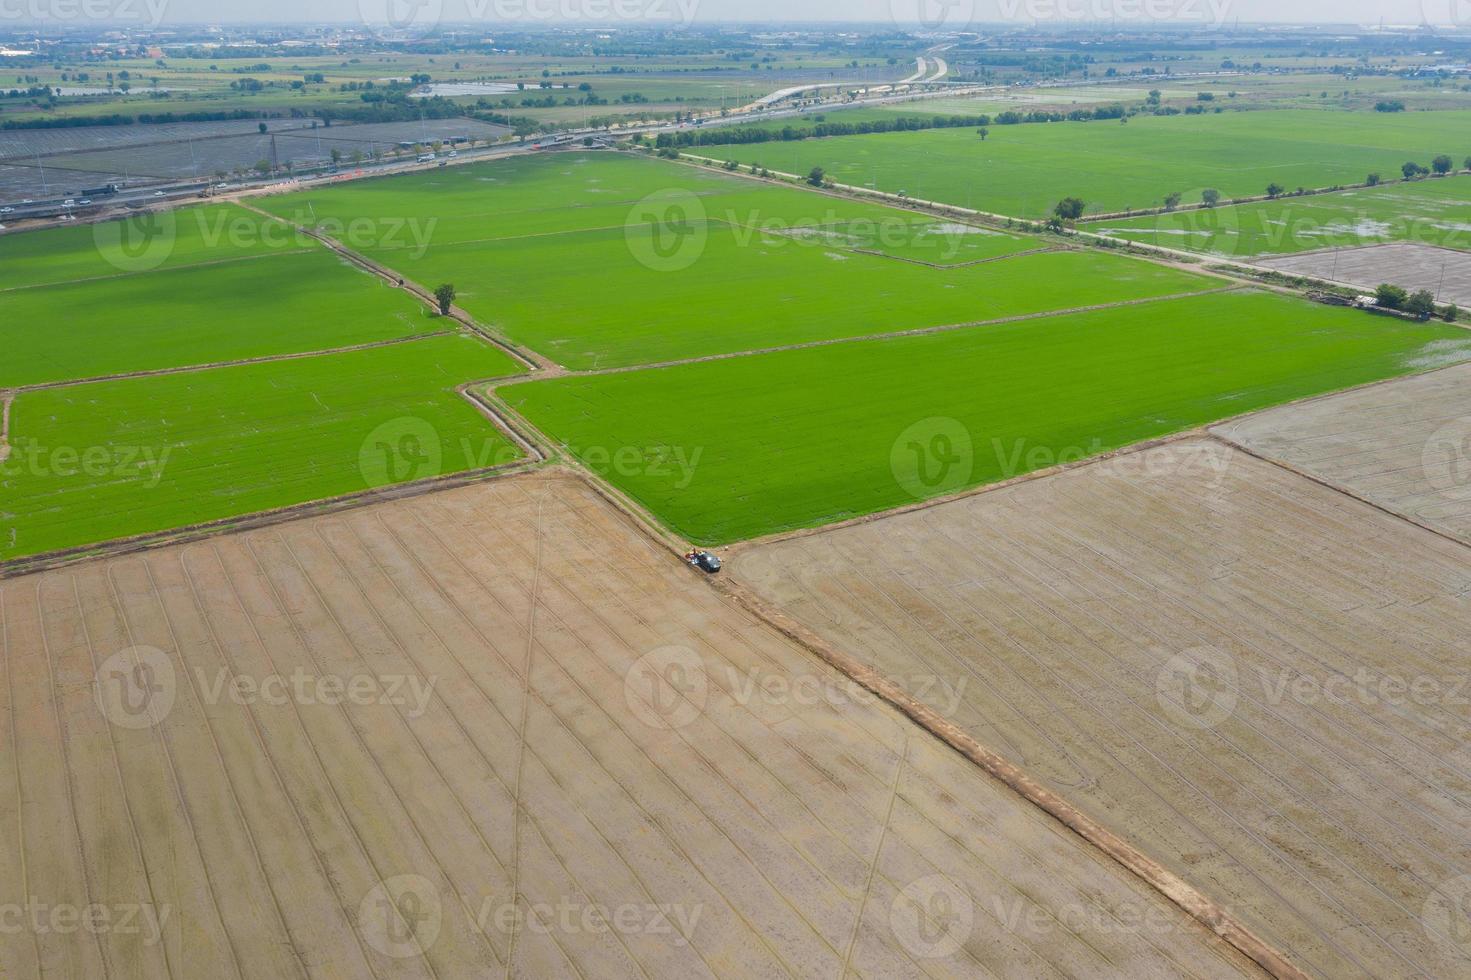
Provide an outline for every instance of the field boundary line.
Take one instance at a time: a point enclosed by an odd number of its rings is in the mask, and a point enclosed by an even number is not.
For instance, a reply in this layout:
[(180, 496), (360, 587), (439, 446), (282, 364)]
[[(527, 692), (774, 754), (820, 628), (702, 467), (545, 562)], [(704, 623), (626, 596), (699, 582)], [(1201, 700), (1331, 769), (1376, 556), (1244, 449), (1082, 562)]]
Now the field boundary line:
[[(682, 152), (675, 161), (707, 171), (740, 177), (752, 181), (787, 186), (797, 183), (797, 189), (847, 200), (856, 196), (878, 198), (885, 206), (926, 216), (968, 220), (981, 227), (993, 226), (1014, 235), (1042, 240), (1039, 232), (1028, 230), (1026, 226), (1043, 225), (1042, 219), (1027, 219), (941, 202), (912, 198), (857, 185), (833, 183), (819, 188), (811, 185), (802, 176), (766, 168), (771, 177), (727, 170), (712, 158)], [(1174, 268), (1182, 268), (1200, 275), (1222, 279), (1241, 279), (1206, 267), (1209, 256), (1124, 240), (1091, 232), (1074, 229), (1062, 235), (1058, 247), (1066, 248), (1069, 237), (1083, 244), (1102, 241), (1105, 247), (1130, 257)]]
[(1206, 434), (1204, 427), (1197, 426), (1090, 456), (1023, 473), (1003, 480), (969, 487), (947, 494), (848, 518), (844, 520), (810, 527), (793, 528), (732, 542), (719, 548), (729, 553), (738, 553), (748, 549), (829, 532), (925, 510), (1025, 483), (1050, 477), (1073, 470), (1159, 448), (1179, 442), (1203, 438)]
[(455, 488), (536, 469), (542, 464), (536, 460), (517, 460), (509, 463), (375, 489), (354, 492), (185, 526), (158, 532), (152, 532), (18, 558), (0, 562), (0, 582), (95, 559), (119, 557), (214, 537), (269, 527), (306, 517), (328, 515), (372, 504), (407, 498), (438, 490)]
[[(1302, 398), (1248, 411), (1140, 442), (1130, 444), (1111, 451), (1025, 473), (999, 481), (961, 489), (952, 493), (812, 527), (795, 528), (732, 542), (720, 547), (729, 553), (738, 553), (746, 549), (819, 534), (923, 510), (1106, 461), (1193, 439), (1211, 439), (1231, 448), (1247, 449), (1228, 436), (1214, 431), (1269, 412), (1310, 403), (1471, 365), (1471, 359), (1419, 372), (1378, 379), (1351, 387), (1306, 396)], [(1338, 487), (1325, 483), (1330, 488), (1355, 496)], [(1315, 482), (1324, 483), (1321, 479), (1302, 474)], [(1471, 546), (1471, 542), (1453, 539), (1459, 544)], [(1392, 514), (1379, 505), (1371, 505)], [(1247, 455), (1260, 456), (1248, 450)]]
[(9, 440), (9, 436), (11, 409), (16, 395), (13, 391), (6, 391), (0, 394), (0, 463), (5, 462), (12, 452)]
[(1461, 548), (1471, 549), (1471, 542), (1443, 529), (1439, 529), (1413, 516), (1391, 509), (1385, 505), (1369, 499), (1355, 492), (1350, 488), (1309, 472), (1287, 461), (1269, 456), (1244, 444), (1209, 430), (1205, 433), (1206, 438), (1253, 458), (1276, 467), (1294, 476), (1365, 505), (1393, 519), (1405, 522), (1445, 540)]
[[(613, 231), (624, 229), (627, 225), (619, 225), (566, 229), (555, 231), (527, 233), (525, 234), (462, 240), (442, 243), (442, 247), (451, 248), (459, 246), (503, 242), (510, 242), (530, 239), (545, 238), (593, 232)], [(416, 244), (385, 248), (382, 250), (389, 253), (416, 249), (420, 247)], [(639, 202), (609, 202), (614, 205), (625, 204), (633, 205)]]
[(946, 270), (961, 269), (1030, 255), (1077, 250), (1068, 248), (1065, 244), (1060, 243), (1056, 245), (1047, 245), (1012, 253), (950, 264), (934, 263), (905, 256), (895, 255), (874, 250), (857, 248), (848, 248), (851, 252), (905, 262), (943, 271)]
[(270, 355), (227, 361), (97, 376), (16, 386), (10, 390), (16, 394), (51, 389), (63, 388), (100, 383), (189, 373), (266, 363), (313, 358), (417, 342), (437, 337), (455, 335), (457, 330), (441, 329), (407, 336), (319, 350)]
[[(873, 668), (834, 646), (742, 585), (723, 577), (710, 577), (691, 569), (715, 591), (761, 622), (849, 678), (1037, 808), (1096, 849), (1278, 980), (1312, 980), (1309, 975), (1239, 921), (1229, 910), (1028, 775), (1026, 771), (985, 746)], [(679, 557), (683, 551), (672, 534), (626, 503), (619, 491), (588, 471), (571, 467), (570, 473), (622, 514), (655, 543)], [(1102, 456), (1018, 477), (1007, 484), (1096, 462)], [(1197, 429), (1131, 448), (1131, 452), (1200, 435)], [(816, 529), (804, 529), (807, 534), (856, 523), (851, 521)], [(932, 506), (945, 500), (935, 500), (908, 509)], [(975, 495), (977, 489), (945, 499)], [(994, 489), (1003, 484), (994, 484), (980, 490)]]
[(1236, 918), (1228, 909), (1033, 778), (1023, 769), (984, 745), (868, 665), (824, 640), (738, 583), (711, 580), (711, 587), (782, 635), (814, 655), (890, 705), (907, 718), (1063, 826), (1274, 977), (1284, 980), (1310, 980), (1310, 976)]
[[(281, 222), (302, 232), (344, 258), (395, 286), (402, 288), (416, 296), (433, 310), (438, 310), (438, 305), (431, 291), (414, 281), (372, 260), (313, 228), (281, 218), (245, 201), (236, 201), (237, 205), (269, 219)], [(557, 365), (537, 352), (528, 348), (524, 349), (484, 327), (461, 308), (452, 304), (448, 316), (494, 345), (531, 372), (557, 369)]]
[(315, 250), (308, 248), (296, 248), (286, 250), (236, 256), (236, 257), (129, 272), (122, 271), (112, 274), (79, 278), (53, 282), (23, 284), (14, 286), (0, 287), (0, 294), (33, 289), (51, 288), (103, 281), (132, 278), (157, 272), (176, 272), (283, 256), (310, 254)]
[[(1413, 239), (1398, 239), (1388, 241), (1366, 242), (1360, 244), (1340, 247), (1329, 246), (1293, 252), (1260, 254), (1252, 257), (1257, 261), (1269, 261), (1284, 260), (1335, 253), (1341, 254), (1391, 246), (1409, 246), (1446, 252), (1465, 259), (1470, 253), (1466, 250)], [(1287, 271), (1271, 267), (1267, 267), (1280, 272)]]
[(492, 388), (524, 381), (548, 380), (558, 377), (588, 377), (672, 368), (694, 364), (817, 348), (844, 344), (905, 338), (1040, 319), (1193, 298), (1207, 295), (1250, 290), (1254, 287), (1246, 283), (1235, 284), (1186, 293), (1178, 293), (1047, 311), (1019, 314), (991, 319), (912, 328), (904, 330), (848, 337), (828, 338), (783, 345), (641, 364), (579, 370), (559, 369), (539, 377), (520, 375), (496, 379), (491, 384)]
[[(1232, 415), (1202, 426), (1202, 430), (1212, 435), (1217, 435), (1214, 430), (1235, 425), (1259, 415), (1290, 407), (1295, 407), (1413, 379), (1426, 377), (1458, 368), (1467, 368), (1471, 363), (1471, 358), (1453, 363), (1441, 365), (1421, 371), (1413, 371), (1403, 374), (1373, 380), (1345, 388), (1309, 395), (1286, 402)], [(1235, 443), (1227, 436), (1218, 436), (1224, 441)]]
[(523, 433), (497, 409), (472, 392), (471, 388), (488, 384), (483, 380), (458, 385), (456, 392), (467, 399), (493, 426), (526, 454), (526, 458), (378, 488), (352, 492), (224, 518), (23, 557), (0, 562), (0, 582), (97, 558), (111, 558), (281, 524), (305, 517), (332, 514), (382, 502), (405, 499), (440, 490), (451, 489), (536, 470), (551, 462), (551, 454)]
[(495, 384), (494, 379), (462, 383), (455, 391), (463, 397), (491, 423), (527, 454), (528, 458), (538, 463), (545, 463), (552, 459), (554, 453), (549, 446), (537, 439), (543, 435), (525, 420), (518, 417), (514, 422), (505, 410), (482, 395), (479, 391)]

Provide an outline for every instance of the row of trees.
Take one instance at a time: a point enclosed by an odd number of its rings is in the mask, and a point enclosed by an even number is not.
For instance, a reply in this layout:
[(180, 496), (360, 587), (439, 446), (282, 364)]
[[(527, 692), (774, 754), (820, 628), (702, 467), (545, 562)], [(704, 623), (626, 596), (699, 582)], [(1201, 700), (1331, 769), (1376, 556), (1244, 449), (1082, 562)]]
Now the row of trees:
[(796, 141), (816, 137), (855, 135), (920, 130), (935, 128), (953, 128), (990, 125), (990, 116), (939, 116), (929, 117), (907, 116), (853, 123), (845, 122), (820, 122), (815, 125), (799, 127), (788, 125), (779, 129), (763, 127), (725, 127), (658, 134), (655, 143), (656, 148), (752, 144), (779, 141)]
[[(1411, 180), (1434, 173), (1442, 176), (1451, 172), (1454, 168), (1454, 161), (1449, 155), (1441, 154), (1433, 159), (1429, 168), (1425, 167), (1414, 161), (1406, 161), (1401, 168), (1402, 175), (1405, 180)], [(1463, 169), (1471, 170), (1471, 155), (1463, 161)], [(1379, 174), (1370, 174), (1370, 183), (1378, 183)]]
[[(1375, 304), (1383, 308), (1412, 314), (1422, 320), (1427, 320), (1436, 314), (1435, 298), (1431, 292), (1423, 289), (1411, 292), (1402, 287), (1392, 284), (1384, 283), (1375, 288)], [(1459, 315), (1458, 307), (1452, 303), (1445, 311), (1444, 319), (1449, 322), (1455, 322)]]

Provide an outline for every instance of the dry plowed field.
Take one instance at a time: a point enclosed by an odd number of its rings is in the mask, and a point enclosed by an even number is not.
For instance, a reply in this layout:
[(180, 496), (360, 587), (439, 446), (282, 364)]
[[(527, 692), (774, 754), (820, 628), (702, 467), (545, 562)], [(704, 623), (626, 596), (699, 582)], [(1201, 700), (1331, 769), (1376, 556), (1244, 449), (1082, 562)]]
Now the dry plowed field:
[(0, 845), (0, 976), (126, 977), (805, 976), (1253, 976), (1251, 966), (1132, 877), (885, 706), (873, 703), (658, 548), (578, 479), (541, 473), (0, 582), (1, 702)]
[(1379, 283), (1394, 283), (1412, 291), (1424, 289), (1430, 291), (1440, 303), (1471, 304), (1471, 256), (1464, 252), (1416, 242), (1394, 242), (1355, 248), (1332, 249), (1256, 259), (1256, 264), (1290, 274), (1305, 275), (1357, 286), (1372, 291)]
[(1471, 364), (1270, 410), (1213, 429), (1216, 434), (1260, 454), (1281, 461), (1376, 504), (1471, 543)]
[(1253, 930), (1317, 977), (1471, 976), (1471, 713), (1467, 666), (1471, 653), (1471, 549), (1212, 439), (1192, 438), (903, 514), (732, 550), (728, 572), (838, 648), (858, 656), (1235, 912)]

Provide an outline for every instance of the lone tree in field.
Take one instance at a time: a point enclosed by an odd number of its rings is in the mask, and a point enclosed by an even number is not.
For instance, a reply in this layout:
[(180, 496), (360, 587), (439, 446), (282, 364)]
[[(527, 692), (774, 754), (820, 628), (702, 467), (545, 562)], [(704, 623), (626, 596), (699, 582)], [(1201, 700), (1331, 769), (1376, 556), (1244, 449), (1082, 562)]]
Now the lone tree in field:
[[(989, 128), (984, 126), (977, 129), (977, 133), (981, 141), (985, 141), (989, 133)], [(1468, 165), (1468, 169), (1471, 169), (1471, 165)]]
[(1401, 169), (1404, 180), (1408, 181), (1425, 174), (1429, 172), (1426, 168), (1412, 161), (1408, 161), (1403, 164)]
[(1453, 160), (1449, 155), (1441, 154), (1434, 158), (1431, 165), (1434, 172), (1439, 175), (1444, 175), (1450, 172), (1453, 167)]
[(805, 180), (814, 187), (823, 187), (825, 174), (823, 168), (819, 167), (813, 167)]
[(1427, 320), (1435, 313), (1435, 304), (1433, 295), (1427, 290), (1419, 290), (1408, 296), (1403, 305), (1404, 311), (1412, 314), (1422, 320)]
[(1471, 156), (1468, 156), (1463, 162), (1463, 169), (1467, 171), (1471, 171)]
[(1215, 207), (1220, 198), (1220, 193), (1217, 189), (1211, 188), (1202, 189), (1201, 196), (1202, 201), (1206, 207), (1211, 208)]
[(1180, 192), (1173, 192), (1164, 196), (1164, 207), (1166, 211), (1173, 211), (1180, 203), (1182, 196)]
[(1069, 196), (1059, 201), (1053, 210), (1056, 218), (1062, 221), (1077, 221), (1083, 214), (1085, 203), (1081, 198)]
[(1376, 305), (1389, 309), (1401, 310), (1409, 296), (1404, 288), (1391, 284), (1385, 283), (1379, 285), (1375, 290)]
[(441, 315), (449, 315), (456, 293), (454, 285), (446, 282), (435, 289), (434, 294)]
[(1372, 172), (1367, 175), (1366, 182), (1367, 186), (1375, 186), (1381, 183), (1381, 175), (1377, 172)]
[(1268, 198), (1274, 199), (1283, 194), (1285, 189), (1279, 184), (1274, 182), (1269, 184), (1265, 191)]

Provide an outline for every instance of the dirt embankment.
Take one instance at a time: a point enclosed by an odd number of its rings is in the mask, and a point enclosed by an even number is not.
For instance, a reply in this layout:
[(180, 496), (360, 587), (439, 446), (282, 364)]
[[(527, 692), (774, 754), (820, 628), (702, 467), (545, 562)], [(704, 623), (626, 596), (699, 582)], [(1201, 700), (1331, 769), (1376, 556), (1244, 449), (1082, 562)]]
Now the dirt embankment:
[(9, 458), (11, 451), (9, 440), (9, 427), (11, 407), (14, 399), (14, 393), (6, 392), (0, 395), (0, 464)]

